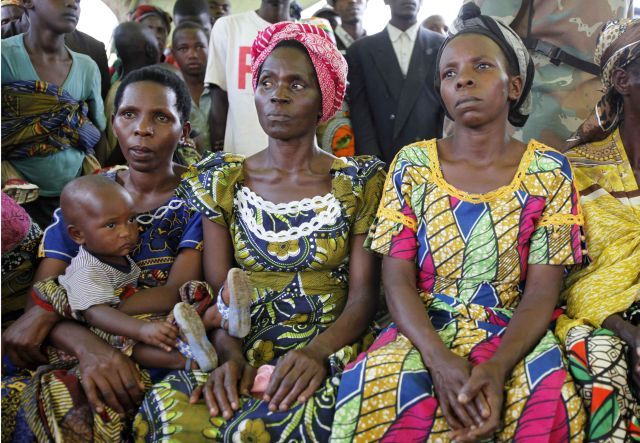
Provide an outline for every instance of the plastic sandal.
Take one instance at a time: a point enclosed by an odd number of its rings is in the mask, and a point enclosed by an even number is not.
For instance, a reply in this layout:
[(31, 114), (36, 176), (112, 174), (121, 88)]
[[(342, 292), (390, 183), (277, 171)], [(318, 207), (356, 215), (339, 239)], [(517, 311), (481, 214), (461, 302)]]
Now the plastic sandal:
[(218, 364), (218, 358), (214, 347), (208, 340), (204, 326), (200, 317), (192, 306), (187, 303), (181, 302), (174, 306), (173, 313), (176, 323), (185, 337), (195, 360), (202, 371), (209, 372), (216, 368)]
[(239, 338), (243, 338), (247, 336), (251, 329), (251, 314), (250, 310), (252, 298), (252, 293), (250, 281), (246, 273), (242, 270), (238, 268), (233, 268), (229, 270), (227, 277), (227, 283), (230, 295), (230, 300), (228, 314), (228, 318), (229, 324), (228, 331), (230, 335)]

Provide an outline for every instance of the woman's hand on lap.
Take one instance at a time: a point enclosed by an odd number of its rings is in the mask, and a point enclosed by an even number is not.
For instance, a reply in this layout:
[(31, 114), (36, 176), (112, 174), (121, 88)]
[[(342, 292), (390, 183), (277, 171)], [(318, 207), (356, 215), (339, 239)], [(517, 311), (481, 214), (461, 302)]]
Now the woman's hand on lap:
[(488, 361), (472, 367), (470, 377), (458, 395), (459, 402), (466, 405), (476, 402), (479, 396), (483, 396), (485, 405), (488, 404), (488, 411), (483, 407), (478, 406), (478, 409), (484, 412), (486, 411), (488, 415), (483, 415), (483, 423), (473, 429), (464, 429), (452, 432), (452, 438), (458, 441), (474, 441), (490, 437), (496, 432), (500, 425), (500, 421), (503, 403), (503, 396), (505, 381), (505, 374), (502, 367), (494, 361)]
[(47, 311), (38, 306), (34, 306), (28, 310), (2, 333), (2, 354), (7, 354), (12, 363), (19, 367), (33, 368), (48, 361), (46, 355), (42, 352), (41, 347), (51, 330), (60, 319), (56, 313)]
[(138, 368), (132, 360), (116, 349), (102, 342), (93, 344), (90, 349), (78, 354), (80, 375), (85, 394), (93, 409), (98, 413), (102, 413), (106, 405), (123, 417), (127, 412), (132, 412), (139, 406), (144, 394), (144, 386)]
[(204, 385), (198, 386), (193, 392), (190, 398), (190, 403), (196, 403), (203, 395), (211, 416), (216, 416), (221, 415), (227, 420), (233, 416), (233, 413), (239, 409), (240, 405), (239, 393), (243, 395), (248, 395), (256, 375), (256, 369), (251, 366), (242, 356), (228, 360), (211, 373)]
[(453, 432), (461, 431), (465, 432), (477, 428), (482, 425), (489, 415), (489, 406), (484, 395), (481, 391), (475, 396), (471, 397), (471, 401), (464, 403), (460, 402), (459, 395), (463, 388), (470, 380), (473, 366), (469, 361), (450, 352), (449, 352), (433, 364), (429, 366), (438, 400), (446, 420)]
[(297, 401), (302, 403), (312, 396), (315, 391), (321, 386), (327, 375), (326, 354), (311, 344), (304, 348), (290, 351), (282, 358), (277, 363), (263, 398), (264, 402), (269, 402), (269, 410), (274, 411), (286, 411)]

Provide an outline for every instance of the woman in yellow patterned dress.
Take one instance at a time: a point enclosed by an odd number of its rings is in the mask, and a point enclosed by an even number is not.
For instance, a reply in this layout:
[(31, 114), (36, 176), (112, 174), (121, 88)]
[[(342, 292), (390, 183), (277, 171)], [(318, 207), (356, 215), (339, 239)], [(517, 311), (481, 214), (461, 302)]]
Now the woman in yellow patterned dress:
[(533, 140), (526, 146), (508, 136), (507, 121), (519, 127), (526, 121), (532, 64), (523, 43), (509, 27), (481, 14), (476, 5), (467, 4), (453, 27), (458, 32), (445, 41), (439, 55), (437, 86), (450, 117), (455, 121), (453, 135), (447, 139), (418, 142), (401, 149), (390, 169), (377, 217), (366, 241), (370, 249), (384, 255), (383, 274), (389, 309), (395, 322), (342, 375), (331, 441), (477, 441), (487, 437), (497, 441), (578, 442), (583, 436), (584, 412), (559, 345), (549, 327), (560, 290), (563, 266), (581, 262), (580, 227), (582, 220), (568, 160), (557, 151)]
[[(336, 157), (320, 150), (315, 143), (316, 124), (331, 117), (341, 105), (346, 85), (346, 63), (325, 32), (309, 24), (281, 22), (260, 32), (253, 45), (253, 80), (260, 123), (269, 137), (268, 148), (248, 157), (222, 153), (209, 156), (185, 176), (180, 192), (203, 217), (205, 278), (217, 290), (234, 261), (246, 271), (255, 289), (251, 309), (251, 333), (241, 342), (220, 332), (212, 336), (222, 364), (209, 377), (199, 372), (175, 372), (153, 388), (145, 400), (134, 425), (137, 440), (187, 442), (206, 440), (223, 441), (328, 441), (333, 416), (339, 376), (344, 362), (354, 359), (359, 349), (351, 346), (363, 336), (374, 315), (379, 284), (379, 261), (362, 247), (375, 213), (384, 181), (383, 163), (373, 157)], [(255, 398), (248, 395), (258, 367), (267, 364), (276, 366), (265, 393)], [(203, 395), (205, 402), (195, 403)]]
[(601, 75), (605, 91), (593, 117), (584, 123), (573, 142), (579, 144), (566, 153), (573, 165), (585, 219), (585, 233), (591, 263), (569, 275), (563, 296), (567, 303), (566, 316), (559, 317), (556, 332), (565, 345), (569, 359), (571, 372), (584, 399), (589, 418), (587, 433), (589, 441), (640, 441), (640, 191), (637, 184), (640, 173), (640, 108), (637, 101), (640, 88), (640, 19), (609, 21), (599, 37), (594, 59), (602, 68)]

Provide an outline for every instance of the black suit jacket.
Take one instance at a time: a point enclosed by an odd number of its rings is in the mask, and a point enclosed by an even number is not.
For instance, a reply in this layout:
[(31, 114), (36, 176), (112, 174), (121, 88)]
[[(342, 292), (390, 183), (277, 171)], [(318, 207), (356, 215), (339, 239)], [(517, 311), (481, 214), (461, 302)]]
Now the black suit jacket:
[(406, 79), (403, 76), (388, 33), (386, 28), (380, 33), (360, 39), (352, 44), (347, 51), (347, 59), (349, 67), (349, 79), (348, 99), (350, 106), (351, 121), (355, 137), (356, 153), (377, 155), (389, 164), (399, 149), (412, 142), (441, 136), (444, 117), (444, 111), (434, 91), (434, 76), (437, 68), (435, 64), (438, 51), (444, 39), (441, 35), (420, 27), (411, 57)]

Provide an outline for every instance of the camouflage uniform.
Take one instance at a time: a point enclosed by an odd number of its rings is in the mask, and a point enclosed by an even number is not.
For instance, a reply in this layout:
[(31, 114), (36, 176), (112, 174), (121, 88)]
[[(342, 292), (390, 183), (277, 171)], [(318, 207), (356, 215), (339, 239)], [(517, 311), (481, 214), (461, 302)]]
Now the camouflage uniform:
[[(532, 109), (531, 114), (525, 126), (516, 130), (513, 136), (525, 142), (532, 138), (559, 149), (563, 149), (565, 142), (577, 129), (593, 110), (596, 103), (602, 95), (602, 85), (596, 76), (580, 70), (564, 63), (555, 66), (546, 55), (531, 51), (535, 67), (535, 75), (532, 90)], [(543, 40), (582, 60), (592, 62), (598, 34), (603, 25), (609, 20), (615, 18), (631, 17), (633, 12), (632, 0), (597, 0), (586, 2), (582, 0), (533, 0), (534, 14), (530, 36)], [(499, 18), (512, 25), (521, 37), (526, 37), (528, 24), (527, 7), (528, 0), (465, 0), (465, 2), (474, 1), (481, 9), (483, 14)]]

